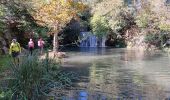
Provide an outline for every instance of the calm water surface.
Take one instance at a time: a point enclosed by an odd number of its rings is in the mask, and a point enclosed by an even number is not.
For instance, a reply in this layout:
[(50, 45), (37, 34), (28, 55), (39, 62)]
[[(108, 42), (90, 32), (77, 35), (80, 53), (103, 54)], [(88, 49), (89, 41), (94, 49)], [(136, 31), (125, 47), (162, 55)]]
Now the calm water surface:
[(78, 73), (80, 79), (76, 83), (74, 88), (67, 93), (68, 94), (65, 100), (170, 100), (170, 86), (170, 55), (162, 52), (144, 52), (135, 50), (117, 49), (99, 48), (101, 49), (89, 48), (81, 48), (77, 50), (73, 50), (68, 52), (69, 57), (64, 59), (63, 67), (68, 70), (74, 71), (74, 72)]

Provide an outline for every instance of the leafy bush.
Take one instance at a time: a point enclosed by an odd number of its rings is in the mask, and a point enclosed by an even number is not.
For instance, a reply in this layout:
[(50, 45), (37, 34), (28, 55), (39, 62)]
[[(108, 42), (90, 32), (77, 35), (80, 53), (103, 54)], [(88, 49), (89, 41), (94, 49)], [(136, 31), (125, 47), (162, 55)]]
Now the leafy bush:
[(135, 21), (138, 27), (142, 28), (146, 28), (147, 27), (149, 23), (149, 19), (147, 18), (149, 18), (148, 14), (144, 13), (145, 14), (142, 14), (136, 17), (136, 21)]
[(166, 39), (166, 34), (160, 33), (148, 33), (150, 34), (146, 34), (145, 38), (145, 42), (156, 46), (159, 47), (160, 47), (164, 44), (162, 43), (165, 43)]
[[(76, 78), (74, 73), (69, 72), (67, 73), (64, 72), (59, 70), (59, 64), (56, 63), (56, 60), (52, 59), (49, 59), (48, 56), (44, 59), (37, 58), (39, 57), (37, 56), (30, 56), (26, 57), (22, 57), (22, 60), (21, 60), (19, 65), (16, 66), (15, 64), (11, 63), (10, 64), (11, 70), (11, 74), (6, 80), (7, 84), (8, 83), (6, 88), (3, 87), (4, 90), (4, 98), (8, 98), (18, 100), (33, 100), (42, 99), (43, 96), (48, 96), (49, 92), (53, 89), (62, 89), (71, 85), (72, 84), (72, 80)], [(2, 95), (3, 93), (3, 92), (1, 93)]]
[(170, 24), (160, 24), (159, 27), (161, 31), (166, 31), (170, 32)]
[(151, 43), (152, 42), (156, 39), (156, 35), (154, 34), (146, 34), (145, 39), (146, 44), (147, 43)]
[(108, 14), (109, 18), (108, 17), (109, 24), (112, 30), (116, 33), (121, 33), (133, 25), (134, 25), (134, 20), (133, 9), (128, 9), (128, 8), (124, 6), (120, 6), (119, 9), (118, 9), (114, 11), (109, 15)]

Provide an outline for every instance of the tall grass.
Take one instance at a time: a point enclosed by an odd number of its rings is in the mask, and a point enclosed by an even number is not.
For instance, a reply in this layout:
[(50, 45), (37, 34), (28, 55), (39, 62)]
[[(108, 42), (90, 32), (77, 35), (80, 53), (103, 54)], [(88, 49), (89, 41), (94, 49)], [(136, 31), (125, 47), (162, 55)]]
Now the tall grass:
[(74, 74), (70, 72), (71, 73), (67, 73), (60, 70), (60, 66), (56, 61), (55, 59), (49, 59), (48, 54), (45, 59), (39, 59), (38, 56), (34, 55), (36, 56), (26, 56), (22, 57), (21, 61), (20, 61), (19, 65), (16, 65), (12, 63), (10, 63), (11, 73), (11, 75), (5, 80), (7, 83), (6, 87), (3, 87), (3, 91), (4, 90), (6, 94), (4, 94), (3, 99), (18, 100), (43, 100), (44, 98), (49, 96), (48, 94), (54, 89), (62, 89), (66, 87), (71, 86), (72, 82), (72, 80), (76, 78)]

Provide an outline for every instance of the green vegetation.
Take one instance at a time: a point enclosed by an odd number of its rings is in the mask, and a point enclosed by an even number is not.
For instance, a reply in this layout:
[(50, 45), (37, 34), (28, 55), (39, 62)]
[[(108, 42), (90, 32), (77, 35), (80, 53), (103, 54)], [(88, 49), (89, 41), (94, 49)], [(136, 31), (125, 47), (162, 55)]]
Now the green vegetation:
[[(58, 48), (59, 43), (68, 43), (66, 39), (60, 39), (60, 36), (70, 37), (69, 33), (65, 32), (64, 36), (60, 33), (64, 33), (65, 30), (71, 30), (70, 23), (77, 23), (80, 25), (76, 25), (80, 28), (69, 32), (71, 33), (78, 33), (82, 30), (85, 31), (90, 31), (98, 37), (107, 36), (111, 37), (110, 40), (112, 44), (117, 44), (119, 40), (124, 45), (128, 44), (129, 41), (134, 41), (137, 35), (141, 34), (147, 38), (148, 38), (148, 33), (155, 34), (166, 32), (167, 35), (164, 41), (165, 42), (169, 36), (168, 35), (170, 30), (170, 26), (168, 22), (169, 18), (168, 13), (166, 13), (165, 7), (161, 7), (160, 11), (155, 11), (154, 2), (149, 1), (145, 3), (141, 0), (141, 7), (137, 8), (135, 5), (135, 1), (130, 3), (133, 6), (128, 7), (128, 0), (94, 0), (86, 2), (75, 2), (72, 0), (67, 1), (61, 0), (56, 1), (56, 0), (16, 0), (9, 2), (3, 1), (0, 5), (0, 48), (3, 48), (3, 46), (8, 47), (12, 38), (13, 37), (17, 37), (17, 39), (25, 49), (29, 38), (33, 38), (36, 42), (39, 37), (43, 37), (43, 39), (49, 42), (47, 47), (51, 47), (54, 46), (54, 50)], [(55, 41), (52, 45), (53, 40), (47, 35), (54, 36)], [(73, 38), (75, 42), (78, 37), (77, 34)], [(147, 43), (151, 43), (148, 40)], [(145, 42), (145, 39), (142, 41)]]
[(6, 55), (1, 55), (0, 58), (1, 59), (0, 62), (0, 71), (1, 73), (9, 68), (7, 65), (11, 60), (11, 57), (10, 57)]
[(165, 24), (160, 24), (159, 27), (161, 31), (169, 32), (170, 30), (170, 24), (167, 24), (163, 23)]
[(109, 36), (112, 38), (109, 40), (114, 41), (111, 45), (114, 45), (116, 48), (118, 44), (120, 48), (121, 47), (125, 47), (126, 45), (125, 40), (126, 42), (126, 38), (125, 36), (127, 31), (136, 26), (135, 19), (135, 10), (129, 8), (125, 5), (123, 0), (106, 0), (98, 3), (94, 6), (92, 6), (92, 15), (93, 15), (91, 19), (91, 25), (93, 33), (95, 34), (97, 33), (103, 36)]
[(97, 36), (99, 37), (103, 37), (104, 36), (108, 33), (109, 29), (108, 23), (105, 17), (98, 15), (94, 15), (91, 20), (90, 25), (91, 23), (93, 33)]
[[(134, 3), (131, 7), (128, 7), (127, 0), (94, 0), (87, 2), (90, 5), (87, 5), (81, 2), (74, 2), (74, 0), (14, 0), (10, 2), (3, 0), (0, 5), (0, 54), (4, 52), (2, 48), (6, 47), (8, 48), (12, 38), (15, 37), (17, 38), (22, 47), (27, 48), (29, 37), (36, 41), (39, 37), (43, 37), (48, 48), (53, 46), (53, 51), (58, 51), (59, 45), (60, 42), (67, 43), (68, 40), (75, 41), (75, 38), (78, 39), (78, 35), (73, 39), (72, 38), (77, 32), (76, 36), (80, 31), (91, 31), (95, 35), (99, 37), (106, 36), (111, 43), (116, 47), (125, 47), (130, 44), (137, 47), (141, 44), (148, 45), (152, 45), (158, 48), (162, 48), (164, 44), (170, 37), (170, 19), (169, 14), (164, 7), (158, 9), (161, 11), (155, 11), (154, 3), (149, 0), (147, 3), (141, 2), (141, 7), (138, 9)], [(56, 61), (56, 59), (52, 59), (48, 58), (48, 54), (45, 59), (40, 59), (39, 56), (23, 56), (19, 66), (13, 65), (11, 56), (5, 55), (0, 56), (0, 73), (10, 70), (7, 76), (9, 78), (3, 77), (8, 85), (2, 85), (1, 89), (0, 99), (15, 99), (20, 100), (41, 99), (45, 96), (46, 97), (50, 96), (49, 93), (54, 89), (63, 89), (67, 87), (71, 86), (72, 82), (76, 77), (73, 73), (68, 73), (61, 71), (60, 66)], [(80, 27), (72, 32), (69, 23), (75, 23)], [(63, 36), (64, 30), (67, 36), (64, 42), (59, 36)], [(67, 35), (69, 30), (71, 34)], [(136, 43), (141, 40), (143, 42)], [(51, 35), (53, 39), (49, 38)], [(47, 40), (52, 41), (48, 43)], [(73, 25), (74, 29), (76, 26)]]
[(3, 80), (7, 83), (6, 84), (5, 86), (2, 86), (1, 98), (9, 100), (9, 99), (22, 100), (27, 100), (44, 99), (51, 95), (48, 94), (54, 89), (63, 89), (72, 85), (72, 81), (76, 79), (76, 77), (74, 73), (68, 72), (67, 73), (60, 70), (59, 64), (56, 61), (56, 59), (52, 59), (48, 58), (48, 56), (44, 59), (39, 59), (38, 56), (25, 56), (27, 57), (22, 57), (22, 59), (18, 67), (17, 65), (16, 65), (10, 62), (10, 68), (11, 74), (6, 78)]
[[(139, 46), (138, 41), (143, 41), (139, 43), (141, 44), (143, 43), (147, 45), (152, 45), (157, 47), (160, 48), (166, 42), (169, 37), (170, 28), (168, 11), (167, 10), (165, 5), (165, 7), (157, 8), (154, 3), (156, 2), (148, 1), (146, 2), (140, 1), (141, 6), (138, 9), (136, 6), (136, 2), (130, 2), (131, 6), (127, 8), (128, 2), (124, 2), (127, 0), (107, 0), (96, 3), (96, 5), (92, 6), (92, 14), (91, 23), (92, 31), (98, 33), (102, 32), (102, 34), (107, 36), (112, 34), (112, 39), (110, 40), (118, 41), (121, 37), (121, 41), (125, 41), (124, 45), (129, 44), (131, 44), (128, 42), (132, 42), (135, 44), (132, 46)], [(163, 5), (163, 2), (158, 1), (159, 3)], [(101, 19), (102, 18), (106, 21), (102, 21)], [(118, 35), (117, 36), (116, 38), (114, 34)], [(98, 19), (100, 21), (94, 21)], [(140, 40), (136, 40), (137, 37)], [(141, 38), (143, 35), (144, 39)], [(119, 43), (114, 42), (118, 45)], [(105, 30), (104, 31), (104, 32), (101, 31)], [(97, 17), (95, 16), (98, 15)], [(102, 27), (105, 26), (107, 27)]]
[(144, 13), (136, 17), (136, 23), (139, 28), (147, 28), (149, 24), (149, 18), (148, 20), (149, 16), (149, 15)]

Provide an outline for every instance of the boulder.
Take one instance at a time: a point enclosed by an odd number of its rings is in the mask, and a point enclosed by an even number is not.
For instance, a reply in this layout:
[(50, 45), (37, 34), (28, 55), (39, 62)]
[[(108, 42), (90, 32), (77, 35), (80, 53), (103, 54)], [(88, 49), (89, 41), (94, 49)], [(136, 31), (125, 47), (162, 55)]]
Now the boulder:
[(65, 52), (58, 52), (54, 54), (56, 55), (55, 56), (59, 58), (66, 58), (67, 57)]

